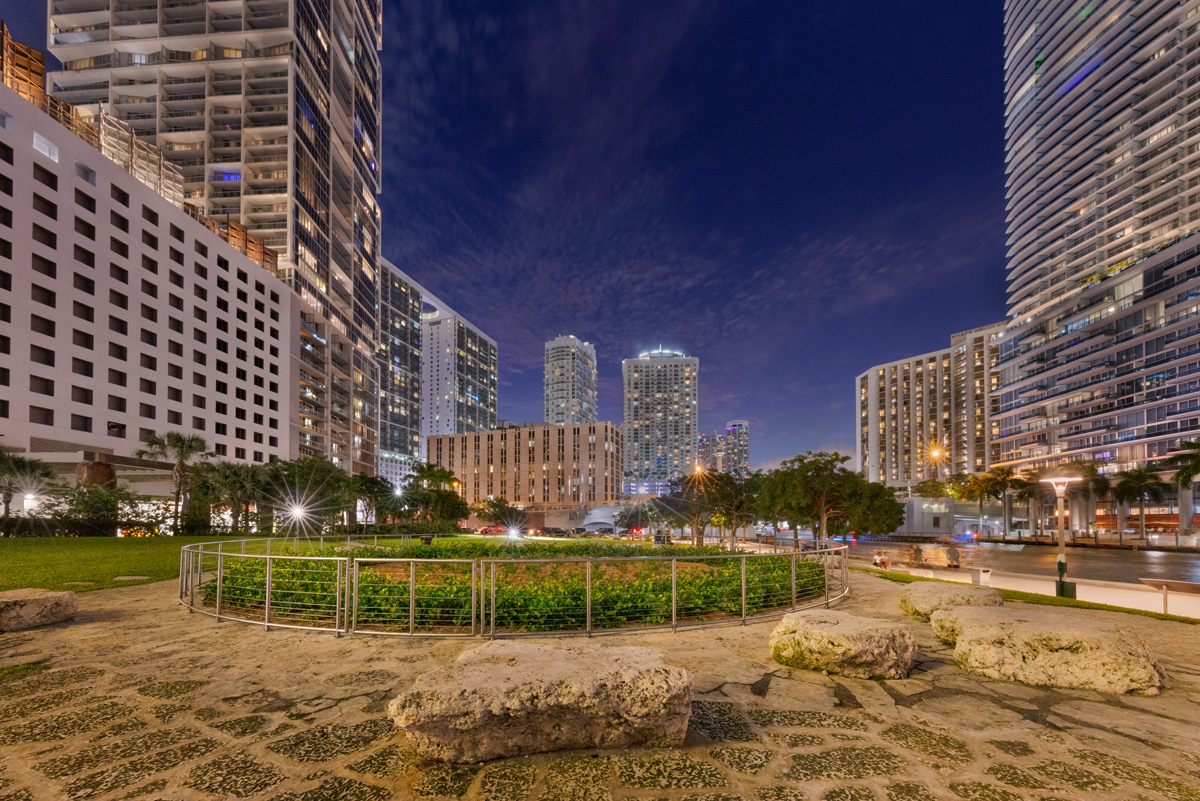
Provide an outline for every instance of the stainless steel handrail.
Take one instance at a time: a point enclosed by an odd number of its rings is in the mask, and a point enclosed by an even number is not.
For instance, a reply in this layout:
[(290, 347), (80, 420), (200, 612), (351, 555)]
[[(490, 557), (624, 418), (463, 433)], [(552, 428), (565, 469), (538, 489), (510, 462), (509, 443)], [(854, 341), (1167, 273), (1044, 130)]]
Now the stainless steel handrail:
[[(251, 623), (265, 627), (325, 631), (336, 634), (376, 634), (424, 637), (504, 637), (567, 634), (590, 636), (602, 633), (627, 633), (655, 629), (732, 625), (769, 619), (802, 609), (829, 605), (848, 595), (847, 545), (800, 552), (625, 556), (621, 557), (586, 556), (540, 557), (530, 559), (497, 557), (424, 559), (380, 556), (332, 556), (271, 553), (272, 543), (287, 542), (298, 548), (302, 542), (322, 549), (327, 541), (359, 546), (379, 539), (352, 535), (347, 537), (289, 538), (256, 538), (184, 545), (181, 550), (178, 601), (190, 611), (209, 615), (217, 619)], [(497, 626), (498, 583), (506, 566), (544, 564), (583, 565), (585, 597), (582, 624), (538, 631), (508, 630)], [(662, 563), (664, 584), (670, 580), (670, 622), (597, 627), (594, 617), (593, 564)], [(680, 619), (678, 563), (739, 559), (740, 587), (740, 612), (718, 620), (705, 619), (722, 612), (718, 609), (698, 610), (699, 620)], [(470, 624), (443, 623), (439, 626), (455, 631), (422, 630), (418, 622), (418, 575), (423, 566), (456, 565), (469, 566), (461, 577), (469, 576)], [(363, 590), (359, 579), (364, 566), (407, 562), (407, 613), (369, 629), (361, 623)], [(789, 559), (789, 579), (784, 604), (772, 604), (769, 610), (749, 614), (747, 567), (756, 559)], [(316, 596), (316, 603), (300, 602), (299, 610), (275, 600), (275, 561), (332, 562), (331, 576), (304, 581), (304, 589), (290, 589), (291, 596)], [(265, 560), (262, 605), (240, 610), (230, 598), (226, 575), (230, 565), (256, 559)], [(820, 564), (822, 581), (801, 595), (797, 586), (797, 562)], [(204, 602), (204, 588), (213, 585), (215, 605)], [(216, 556), (215, 569), (205, 571), (205, 556)]]

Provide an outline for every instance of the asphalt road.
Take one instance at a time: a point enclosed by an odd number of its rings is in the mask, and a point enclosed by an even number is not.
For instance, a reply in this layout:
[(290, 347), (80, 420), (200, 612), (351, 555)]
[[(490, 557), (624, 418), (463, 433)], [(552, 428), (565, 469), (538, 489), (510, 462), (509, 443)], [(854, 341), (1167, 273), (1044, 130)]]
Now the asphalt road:
[[(1140, 578), (1162, 578), (1200, 582), (1200, 556), (1187, 553), (1084, 548), (1067, 548), (1068, 578), (1138, 583)], [(962, 566), (989, 567), (998, 572), (1021, 573), (1053, 577), (1057, 575), (1055, 548), (1050, 546), (983, 543), (967, 544), (957, 544)], [(893, 564), (913, 562), (914, 545), (899, 543), (858, 542), (851, 544), (850, 554), (869, 558), (877, 551), (883, 551), (891, 557)], [(923, 561), (940, 567), (946, 564), (945, 551), (948, 546), (940, 544), (920, 544)]]

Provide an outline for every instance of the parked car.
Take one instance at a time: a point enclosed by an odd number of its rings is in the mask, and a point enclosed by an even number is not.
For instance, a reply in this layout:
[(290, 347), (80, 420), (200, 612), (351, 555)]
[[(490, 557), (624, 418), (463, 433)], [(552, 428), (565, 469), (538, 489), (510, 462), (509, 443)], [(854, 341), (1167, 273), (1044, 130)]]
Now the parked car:
[(543, 532), (548, 536), (567, 536), (567, 530), (559, 527), (544, 527)]

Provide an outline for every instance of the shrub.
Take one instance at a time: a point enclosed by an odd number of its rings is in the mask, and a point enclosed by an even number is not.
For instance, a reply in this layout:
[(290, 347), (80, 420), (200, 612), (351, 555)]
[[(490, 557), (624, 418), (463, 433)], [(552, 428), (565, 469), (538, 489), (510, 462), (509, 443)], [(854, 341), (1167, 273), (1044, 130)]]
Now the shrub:
[[(728, 554), (721, 548), (676, 547), (667, 553), (645, 546), (614, 543), (527, 543), (517, 550), (484, 540), (448, 539), (427, 546), (416, 543), (396, 548), (370, 546), (355, 549), (351, 555), (359, 560), (382, 559), (514, 559), (496, 563), (495, 628), (531, 631), (578, 630), (586, 627), (588, 590), (585, 564), (570, 557), (680, 557), (675, 578), (679, 622), (742, 616), (741, 560), (728, 558), (685, 559)], [(418, 563), (415, 601), (410, 601), (409, 566), (404, 562), (361, 563), (357, 575), (357, 625), (407, 628), (411, 603), (418, 629), (470, 626), (472, 616), (471, 567), (449, 563)], [(592, 624), (595, 629), (671, 623), (671, 564), (669, 560), (593, 562), (591, 582)], [(308, 557), (273, 560), (271, 601), (274, 619), (332, 623), (336, 608), (335, 587), (338, 562)], [(785, 609), (792, 604), (791, 555), (753, 557), (746, 561), (746, 615)], [(226, 556), (222, 586), (222, 608), (246, 608), (261, 614), (265, 601), (266, 559)], [(819, 563), (796, 560), (796, 599), (813, 599), (824, 592), (824, 569)], [(491, 610), (491, 571), (488, 567), (474, 600), (480, 610)], [(208, 582), (202, 590), (206, 604), (215, 604), (216, 582)], [(317, 555), (345, 557), (347, 552), (330, 547)]]

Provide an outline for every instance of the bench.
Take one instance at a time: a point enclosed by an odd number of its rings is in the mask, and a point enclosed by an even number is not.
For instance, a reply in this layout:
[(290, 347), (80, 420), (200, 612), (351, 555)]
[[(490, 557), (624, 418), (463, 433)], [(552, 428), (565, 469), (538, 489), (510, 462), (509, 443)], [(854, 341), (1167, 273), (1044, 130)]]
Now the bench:
[(1139, 579), (1144, 584), (1162, 592), (1164, 614), (1168, 614), (1168, 595), (1170, 591), (1188, 594), (1200, 594), (1200, 583), (1175, 580), (1144, 578)]

